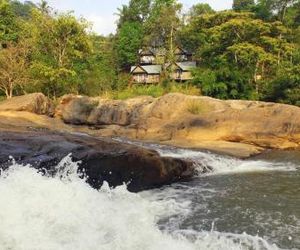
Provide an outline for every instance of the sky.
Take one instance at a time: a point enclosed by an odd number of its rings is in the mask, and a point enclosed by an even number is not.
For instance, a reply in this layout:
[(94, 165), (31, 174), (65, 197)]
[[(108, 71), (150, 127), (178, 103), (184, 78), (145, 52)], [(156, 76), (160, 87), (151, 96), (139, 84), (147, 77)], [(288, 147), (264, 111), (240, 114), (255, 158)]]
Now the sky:
[[(114, 33), (116, 28), (116, 24), (117, 16), (116, 17), (117, 8), (123, 5), (128, 3), (128, 0), (48, 0), (49, 5), (56, 10), (63, 11), (74, 11), (75, 15), (79, 17), (83, 17), (89, 21), (93, 24), (93, 29), (96, 33), (104, 35), (108, 35), (110, 33)], [(207, 3), (211, 5), (213, 9), (218, 10), (228, 9), (231, 8), (233, 0), (178, 0), (184, 5), (184, 9), (188, 9), (193, 5), (199, 3)], [(39, 2), (39, 0), (35, 0), (32, 2)]]

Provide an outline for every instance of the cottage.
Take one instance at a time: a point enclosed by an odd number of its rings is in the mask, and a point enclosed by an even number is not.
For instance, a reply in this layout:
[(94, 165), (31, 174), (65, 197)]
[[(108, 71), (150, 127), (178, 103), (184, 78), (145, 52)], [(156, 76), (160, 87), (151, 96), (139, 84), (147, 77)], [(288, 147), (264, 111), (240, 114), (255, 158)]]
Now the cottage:
[(180, 47), (175, 47), (173, 52), (175, 57), (175, 63), (165, 63), (167, 60), (167, 50), (162, 47), (160, 48), (146, 48), (139, 50), (139, 64), (136, 66), (132, 66), (130, 72), (133, 77), (133, 81), (137, 83), (144, 83), (149, 84), (154, 83), (158, 83), (163, 72), (168, 72), (171, 79), (178, 81), (186, 81), (192, 79), (192, 71), (196, 66), (196, 62), (192, 61), (192, 54), (188, 52)]
[(190, 61), (186, 61), (184, 62), (177, 62), (170, 64), (166, 66), (168, 71), (170, 72), (170, 78), (176, 81), (185, 81), (193, 79), (192, 72), (192, 70), (196, 68), (196, 62)]
[(141, 49), (139, 52), (139, 60), (141, 65), (151, 65), (155, 63), (156, 56), (155, 55), (154, 51), (151, 49)]
[(188, 52), (188, 51), (183, 49), (180, 47), (176, 47), (175, 51), (174, 49), (174, 54), (177, 62), (181, 62), (192, 61), (192, 53)]
[(160, 81), (160, 77), (162, 70), (162, 65), (137, 65), (139, 66), (135, 66), (131, 67), (131, 73), (133, 77), (133, 81), (137, 83), (143, 83), (148, 84), (157, 83)]

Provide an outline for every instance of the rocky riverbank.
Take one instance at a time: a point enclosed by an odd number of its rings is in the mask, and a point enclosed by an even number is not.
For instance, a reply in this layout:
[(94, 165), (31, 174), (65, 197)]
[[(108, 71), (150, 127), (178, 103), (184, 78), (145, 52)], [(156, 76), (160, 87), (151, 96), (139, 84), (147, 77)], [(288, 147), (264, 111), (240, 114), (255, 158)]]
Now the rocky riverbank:
[(224, 101), (206, 97), (187, 96), (180, 94), (169, 94), (160, 98), (140, 97), (123, 101), (67, 95), (62, 98), (56, 110), (55, 115), (66, 123), (76, 125), (88, 125), (92, 130), (80, 127), (79, 130), (87, 132), (96, 136), (118, 136), (133, 139), (160, 143), (189, 148), (204, 149), (244, 158), (257, 154), (267, 149), (298, 149), (300, 144), (300, 107), (280, 104), (250, 101)]
[(123, 101), (108, 100), (69, 95), (62, 98), (55, 110), (52, 103), (42, 94), (32, 94), (26, 96), (18, 97), (0, 103), (0, 168), (4, 169), (9, 166), (8, 156), (13, 156), (18, 162), (31, 165), (39, 169), (46, 169), (50, 173), (55, 174), (57, 163), (71, 152), (75, 161), (83, 161), (78, 171), (83, 171), (89, 176), (88, 181), (92, 186), (97, 188), (106, 180), (113, 186), (129, 182), (129, 190), (136, 191), (160, 186), (192, 177), (194, 171), (191, 163), (183, 160), (162, 157), (154, 151), (135, 146), (113, 141), (110, 137), (124, 137), (134, 140), (148, 141), (181, 147), (210, 150), (216, 152), (243, 158), (258, 154), (267, 149), (299, 149), (300, 141), (300, 108), (292, 106), (279, 104), (247, 101), (223, 101), (205, 97), (186, 96), (179, 94), (169, 94), (157, 99), (149, 97), (141, 97)]
[(78, 171), (84, 173), (87, 177), (87, 182), (93, 187), (98, 188), (102, 185), (103, 181), (107, 181), (111, 186), (117, 186), (126, 183), (130, 191), (138, 191), (156, 187), (191, 178), (194, 174), (194, 169), (191, 162), (165, 157), (161, 157), (157, 152), (143, 148), (114, 141), (109, 138), (98, 137), (94, 138), (86, 134), (79, 134), (77, 129), (71, 127), (65, 124), (59, 119), (52, 118), (54, 111), (52, 103), (42, 94), (32, 94), (27, 96), (17, 97), (0, 103), (0, 169), (7, 169), (11, 164), (9, 160), (11, 155), (19, 164), (29, 164), (33, 167), (53, 175), (58, 171), (57, 165), (63, 158), (71, 153), (73, 161), (81, 161)]

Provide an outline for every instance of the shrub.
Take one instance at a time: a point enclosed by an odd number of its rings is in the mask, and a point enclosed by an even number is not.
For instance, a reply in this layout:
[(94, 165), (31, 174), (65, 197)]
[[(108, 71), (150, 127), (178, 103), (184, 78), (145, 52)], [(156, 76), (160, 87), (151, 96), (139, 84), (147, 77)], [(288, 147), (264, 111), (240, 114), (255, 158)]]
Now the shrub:
[(188, 101), (187, 107), (187, 111), (192, 114), (197, 115), (199, 115), (209, 111), (209, 107), (205, 105), (203, 101), (199, 100), (193, 100), (189, 102)]
[(102, 97), (104, 97), (114, 99), (118, 99), (122, 100), (131, 98), (139, 96), (151, 96), (156, 98), (168, 93), (181, 93), (189, 95), (199, 95), (200, 91), (197, 87), (186, 84), (177, 84), (179, 83), (172, 84), (170, 83), (166, 89), (165, 86), (158, 84), (160, 85), (142, 85), (136, 84), (123, 90), (118, 91), (114, 91), (103, 93)]

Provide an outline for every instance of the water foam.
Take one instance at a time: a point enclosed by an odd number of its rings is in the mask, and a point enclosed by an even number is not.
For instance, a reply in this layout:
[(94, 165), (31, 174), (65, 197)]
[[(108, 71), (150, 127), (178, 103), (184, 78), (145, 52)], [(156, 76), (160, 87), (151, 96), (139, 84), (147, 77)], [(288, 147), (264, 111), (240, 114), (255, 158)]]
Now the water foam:
[[(72, 162), (69, 155), (56, 168), (60, 171), (54, 179), (42, 175), (28, 166), (21, 166), (14, 163), (9, 170), (3, 172), (0, 177), (0, 250), (94, 250), (98, 249), (105, 250), (155, 250), (168, 249), (172, 250), (223, 249), (277, 249), (277, 247), (269, 244), (260, 238), (247, 235), (224, 234), (216, 232), (196, 232), (185, 231), (163, 232), (158, 229), (157, 220), (166, 215), (179, 212), (180, 208), (174, 203), (163, 201), (150, 201), (137, 194), (130, 193), (122, 186), (112, 190), (105, 183), (100, 190), (92, 189), (87, 183), (76, 175), (77, 164)], [(187, 208), (188, 203), (183, 207)]]
[(202, 174), (204, 169), (209, 170), (209, 174), (219, 174), (242, 173), (255, 172), (278, 171), (297, 171), (297, 166), (291, 163), (285, 162), (277, 162), (277, 163), (260, 160), (242, 160), (235, 158), (226, 156), (222, 156), (207, 152), (193, 151), (195, 150), (177, 149), (173, 150), (160, 148), (156, 150), (161, 154), (161, 156), (177, 158), (186, 159), (193, 161), (200, 174)]
[(210, 175), (228, 174), (241, 173), (258, 172), (275, 171), (297, 171), (298, 167), (300, 167), (292, 163), (286, 162), (272, 162), (261, 160), (241, 160), (233, 157), (218, 155), (213, 153), (187, 149), (178, 148), (169, 146), (147, 143), (136, 141), (130, 141), (125, 139), (119, 138), (115, 138), (116, 141), (124, 142), (130, 144), (139, 146), (157, 151), (161, 156), (166, 157), (170, 157), (191, 160), (194, 164), (199, 174), (203, 175), (203, 171)]

